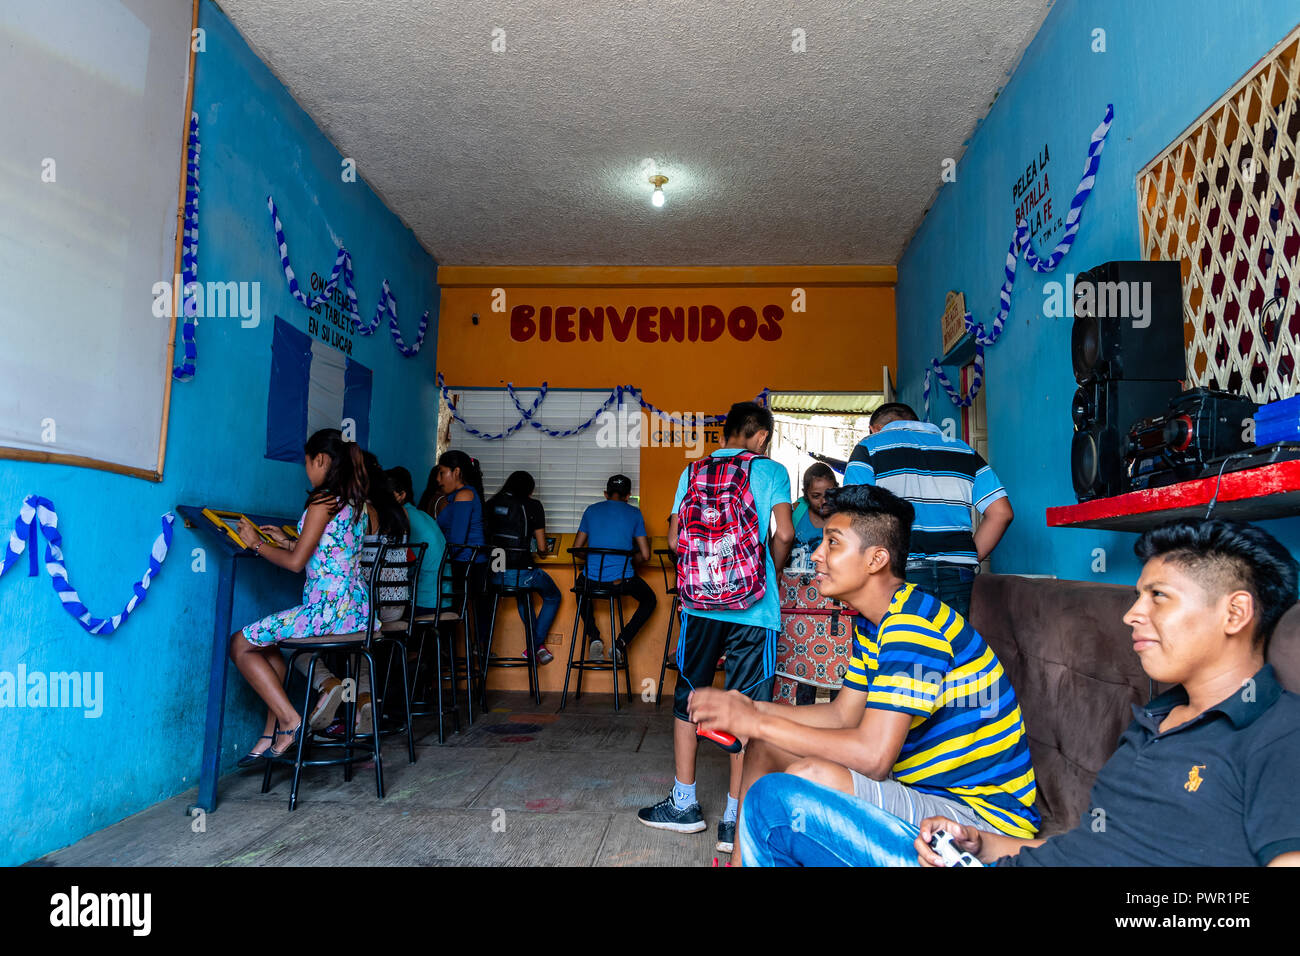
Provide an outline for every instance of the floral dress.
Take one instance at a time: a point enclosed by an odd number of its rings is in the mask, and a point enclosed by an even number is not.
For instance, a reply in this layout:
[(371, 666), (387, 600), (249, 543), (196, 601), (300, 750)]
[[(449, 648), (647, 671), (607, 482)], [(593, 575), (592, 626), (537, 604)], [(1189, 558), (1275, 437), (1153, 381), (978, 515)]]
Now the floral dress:
[[(363, 511), (359, 521), (354, 521), (352, 505), (345, 505), (328, 523), (307, 565), (302, 605), (270, 615), (244, 628), (245, 639), (256, 645), (267, 646), (286, 640), (337, 634), (347, 634), (365, 630), (370, 612), (367, 583), (361, 565)], [(305, 511), (297, 526), (300, 534)]]

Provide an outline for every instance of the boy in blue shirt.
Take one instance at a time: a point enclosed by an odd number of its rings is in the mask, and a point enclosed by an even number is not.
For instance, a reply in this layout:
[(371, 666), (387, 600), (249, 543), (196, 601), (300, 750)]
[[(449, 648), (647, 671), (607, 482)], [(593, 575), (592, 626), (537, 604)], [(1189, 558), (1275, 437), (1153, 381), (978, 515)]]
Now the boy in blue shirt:
[[(574, 543), (575, 548), (589, 547), (636, 551), (642, 562), (649, 562), (651, 554), (645, 525), (641, 511), (627, 501), (631, 491), (630, 477), (619, 474), (608, 478), (604, 501), (592, 504), (585, 509)], [(588, 556), (586, 574), (593, 580), (602, 582), (623, 581), (623, 593), (637, 600), (637, 610), (614, 641), (616, 660), (620, 665), (625, 657), (628, 645), (651, 615), (657, 604), (657, 599), (652, 589), (636, 574), (632, 559), (619, 559), (607, 556)], [(586, 634), (592, 638), (591, 657), (602, 657), (605, 649), (600, 646), (594, 611), (594, 601), (584, 603), (583, 615)]]
[[(785, 467), (768, 457), (750, 459), (748, 477), (758, 520), (758, 532), (765, 542), (765, 590), (757, 602), (741, 610), (684, 610), (677, 657), (679, 672), (674, 700), (674, 755), (676, 775), (672, 793), (662, 802), (637, 812), (640, 821), (650, 827), (685, 832), (701, 832), (707, 826), (695, 794), (696, 728), (689, 718), (688, 701), (693, 688), (711, 686), (719, 657), (726, 655), (726, 689), (739, 691), (756, 700), (770, 700), (774, 673), (776, 635), (780, 628), (779, 580), (775, 569), (786, 565), (794, 540), (790, 495), (790, 479)], [(770, 410), (752, 401), (733, 405), (724, 423), (724, 447), (713, 453), (714, 458), (745, 453), (765, 455), (775, 424)], [(726, 809), (718, 826), (718, 849), (731, 852), (734, 842), (743, 755), (733, 754)], [(693, 466), (688, 466), (680, 477), (669, 525), (669, 548), (678, 550), (678, 514), (686, 494)]]

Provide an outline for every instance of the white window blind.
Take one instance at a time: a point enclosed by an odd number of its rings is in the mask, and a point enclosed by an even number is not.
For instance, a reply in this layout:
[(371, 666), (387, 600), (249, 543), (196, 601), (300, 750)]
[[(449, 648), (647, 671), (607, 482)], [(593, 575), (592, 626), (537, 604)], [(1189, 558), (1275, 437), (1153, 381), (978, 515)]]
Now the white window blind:
[[(450, 448), (459, 449), (479, 460), (483, 473), (485, 495), (495, 495), (511, 472), (522, 470), (531, 474), (536, 482), (534, 497), (544, 505), (548, 533), (576, 532), (585, 507), (603, 499), (606, 482), (612, 474), (626, 474), (632, 481), (632, 496), (639, 495), (640, 444), (626, 445), (627, 428), (617, 429), (598, 421), (579, 434), (561, 438), (550, 436), (527, 424), (504, 439), (487, 440), (470, 435), (458, 421), (452, 423)], [(454, 390), (459, 414), (475, 429), (491, 434), (500, 433), (518, 421), (520, 414), (505, 389)], [(551, 390), (547, 393), (533, 419), (553, 431), (563, 431), (589, 420), (609, 398), (609, 390)], [(623, 420), (630, 421), (640, 412), (635, 397), (624, 394)], [(538, 394), (537, 390), (514, 390), (524, 408), (530, 408)], [(615, 422), (620, 412), (616, 405), (611, 405), (608, 411)]]

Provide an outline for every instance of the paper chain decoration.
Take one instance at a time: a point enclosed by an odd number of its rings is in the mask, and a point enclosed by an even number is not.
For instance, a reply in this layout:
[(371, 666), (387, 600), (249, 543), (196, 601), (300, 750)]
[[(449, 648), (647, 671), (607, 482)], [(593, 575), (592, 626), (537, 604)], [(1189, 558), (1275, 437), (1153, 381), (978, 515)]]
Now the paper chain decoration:
[[(506, 385), (507, 392), (520, 414), (519, 420), (500, 433), (486, 433), (471, 426), (453, 404), (443, 374), (439, 371), (437, 378), (439, 388), (450, 409), (453, 418), (461, 424), (470, 435), (486, 440), (499, 440), (507, 437), (527, 424), (551, 437), (562, 438), (581, 433), (591, 427), (601, 415), (613, 405), (623, 406), (624, 395), (635, 395), (641, 407), (651, 413), (682, 427), (686, 425), (682, 420), (660, 410), (643, 399), (638, 388), (631, 386), (615, 386), (606, 400), (589, 419), (581, 424), (565, 430), (548, 429), (533, 417), (538, 410), (548, 391), (549, 385), (543, 381), (537, 396), (529, 407), (525, 408), (517, 396), (512, 382)], [(718, 426), (725, 421), (726, 415), (702, 416), (699, 424)], [(764, 388), (755, 399), (766, 408), (770, 389)]]
[(197, 283), (199, 165), (200, 159), (200, 147), (197, 112), (191, 113), (187, 153), (182, 256), (182, 295), (184, 321), (182, 333), (185, 361), (173, 369), (173, 378), (182, 381), (190, 381), (195, 374), (197, 354), (195, 334), (197, 305), (193, 296), (199, 293)]
[(4, 575), (26, 550), (29, 560), (28, 576), (35, 577), (38, 573), (37, 557), (38, 529), (47, 541), (45, 564), (64, 609), (90, 634), (111, 635), (145, 599), (151, 580), (159, 571), (171, 545), (175, 515), (169, 512), (161, 517), (162, 529), (152, 546), (148, 567), (140, 581), (133, 585), (134, 593), (120, 613), (108, 618), (95, 618), (81, 601), (69, 580), (61, 548), (62, 538), (58, 528), (58, 517), (53, 503), (48, 499), (31, 494), (24, 499), (6, 550), (0, 562), (0, 575)]
[(429, 311), (423, 313), (414, 343), (409, 346), (405, 344), (398, 325), (396, 300), (392, 293), (387, 279), (383, 280), (374, 318), (369, 324), (363, 322), (359, 313), (358, 300), (355, 291), (351, 256), (344, 246), (339, 248), (330, 278), (319, 295), (309, 298), (301, 289), (291, 266), (285, 235), (273, 198), (268, 196), (267, 201), (282, 265), (290, 292), (296, 300), (308, 309), (329, 302), (341, 280), (349, 302), (345, 311), (355, 331), (364, 336), (372, 334), (378, 327), (384, 315), (388, 315), (390, 332), (395, 346), (403, 356), (412, 357), (418, 353), (424, 341), (428, 326)]
[(975, 322), (971, 312), (967, 311), (962, 319), (966, 330), (973, 333), (975, 348), (973, 377), (967, 392), (964, 396), (956, 390), (937, 359), (932, 359), (926, 370), (923, 390), (924, 418), (929, 420), (931, 381), (934, 376), (957, 407), (969, 407), (982, 385), (984, 374), (984, 348), (996, 343), (1003, 331), (1008, 316), (1018, 260), (1021, 255), (1036, 273), (1053, 272), (1071, 248), (1080, 228), (1081, 210), (1094, 186), (1102, 151), (1114, 116), (1113, 103), (1107, 107), (1102, 123), (1092, 133), (1083, 175), (1072, 198), (1066, 219), (1066, 230), (1052, 253), (1045, 259), (1039, 257), (1033, 248), (1027, 224), (1022, 218), (1017, 221), (1004, 264), (1005, 277), (999, 293), (1000, 305), (992, 323), (992, 331), (987, 331), (982, 323)]

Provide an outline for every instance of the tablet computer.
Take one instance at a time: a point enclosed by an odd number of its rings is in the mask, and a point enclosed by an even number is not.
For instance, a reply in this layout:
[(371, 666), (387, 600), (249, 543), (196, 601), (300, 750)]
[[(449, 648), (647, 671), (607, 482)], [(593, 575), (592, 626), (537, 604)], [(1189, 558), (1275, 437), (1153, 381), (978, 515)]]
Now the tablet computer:
[[(248, 517), (243, 513), (204, 508), (202, 514), (218, 528), (226, 533), (229, 537), (239, 548), (243, 549), (247, 547), (238, 534), (237, 530), (240, 519)], [(274, 540), (259, 528), (254, 521), (254, 526), (263, 540), (270, 544), (274, 544)]]

